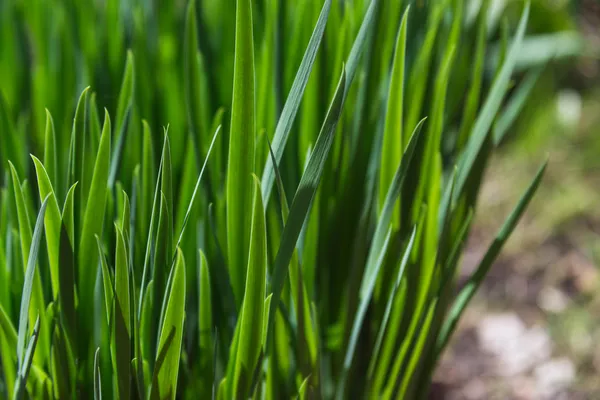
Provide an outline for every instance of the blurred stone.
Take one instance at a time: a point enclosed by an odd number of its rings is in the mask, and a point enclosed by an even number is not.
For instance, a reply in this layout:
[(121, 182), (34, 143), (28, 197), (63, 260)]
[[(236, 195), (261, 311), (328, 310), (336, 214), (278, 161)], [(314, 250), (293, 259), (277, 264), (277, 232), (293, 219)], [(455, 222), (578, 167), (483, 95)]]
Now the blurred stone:
[(542, 288), (538, 296), (538, 304), (540, 308), (547, 312), (554, 313), (558, 313), (562, 312), (566, 309), (568, 305), (569, 299), (562, 291), (554, 287), (549, 286)]
[(544, 399), (556, 398), (560, 391), (568, 388), (574, 381), (576, 372), (575, 367), (571, 360), (565, 357), (551, 360), (535, 368), (535, 374), (538, 392)]
[(488, 390), (487, 390), (485, 382), (479, 379), (475, 379), (468, 383), (463, 389), (463, 395), (465, 399), (472, 400), (476, 400), (486, 398)]
[(497, 361), (496, 365), (498, 374), (506, 377), (515, 376), (525, 372), (549, 357), (551, 352), (551, 341), (546, 331), (540, 327), (534, 327), (528, 330), (522, 321), (515, 313), (506, 313), (504, 314), (491, 315), (482, 319), (478, 327), (478, 337), (482, 347), (486, 351), (496, 356)]
[(580, 95), (577, 91), (570, 89), (566, 89), (558, 93), (556, 106), (557, 110), (557, 117), (558, 121), (568, 132), (576, 130), (572, 129), (577, 126), (581, 118), (582, 110), (582, 100)]

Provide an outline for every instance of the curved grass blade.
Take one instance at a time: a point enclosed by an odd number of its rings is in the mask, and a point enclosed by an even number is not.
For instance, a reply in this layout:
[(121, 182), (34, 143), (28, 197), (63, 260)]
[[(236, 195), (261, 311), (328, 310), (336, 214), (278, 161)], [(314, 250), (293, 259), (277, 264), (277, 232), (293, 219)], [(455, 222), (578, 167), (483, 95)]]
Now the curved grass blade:
[(49, 196), (49, 202), (45, 220), (46, 240), (50, 268), (50, 272), (52, 287), (52, 294), (54, 299), (57, 299), (59, 287), (59, 252), (61, 221), (61, 215), (54, 190), (47, 172), (44, 166), (39, 159), (32, 155), (35, 166), (40, 197), (40, 200)]
[(76, 243), (75, 238), (74, 228), (75, 222), (74, 206), (75, 198), (75, 193), (78, 183), (74, 183), (70, 188), (68, 192), (63, 206), (62, 219), (67, 229), (68, 234), (71, 241), (72, 246), (74, 247)]
[[(84, 173), (85, 133), (87, 102), (87, 95), (90, 88), (86, 87), (82, 92), (79, 98), (76, 109), (72, 127), (67, 178), (67, 187), (77, 182), (83, 183)], [(75, 217), (79, 220), (79, 214)]]

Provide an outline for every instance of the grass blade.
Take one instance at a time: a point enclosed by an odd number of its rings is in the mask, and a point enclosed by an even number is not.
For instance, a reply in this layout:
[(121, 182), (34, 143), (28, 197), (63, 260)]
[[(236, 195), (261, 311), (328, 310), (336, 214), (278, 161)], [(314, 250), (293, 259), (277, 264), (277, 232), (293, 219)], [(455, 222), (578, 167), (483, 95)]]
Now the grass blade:
[[(281, 162), (284, 150), (297, 113), (316, 58), (317, 52), (321, 43), (329, 15), (331, 7), (332, 0), (326, 0), (323, 6), (300, 65), (277, 124), (273, 140), (273, 149), (277, 163)], [(264, 169), (261, 183), (263, 202), (267, 206), (275, 177), (272, 160), (268, 159)]]
[(547, 162), (542, 165), (542, 166), (512, 212), (503, 225), (490, 246), (476, 270), (470, 278), (465, 286), (458, 295), (444, 323), (437, 339), (436, 350), (438, 354), (444, 349), (454, 330), (466, 306), (473, 296), (497, 257), (503, 246), (515, 227), (535, 193), (540, 183), (546, 168)]
[(252, 217), (250, 251), (248, 258), (248, 264), (245, 290), (239, 323), (240, 332), (237, 356), (235, 361), (234, 374), (232, 385), (233, 393), (236, 398), (243, 399), (248, 397), (252, 382), (252, 378), (263, 347), (262, 343), (264, 308), (266, 289), (267, 248), (266, 233), (266, 224), (259, 180), (255, 177), (255, 186)]
[(57, 299), (59, 287), (59, 252), (61, 221), (61, 215), (54, 190), (48, 174), (43, 164), (35, 156), (31, 156), (34, 161), (38, 184), (40, 199), (41, 200), (49, 196), (49, 202), (45, 222), (47, 251), (50, 265), (50, 272), (52, 287), (52, 294), (54, 299)]
[(159, 341), (159, 349), (167, 349), (164, 354), (164, 362), (159, 362), (161, 358), (161, 354), (158, 355), (155, 366), (158, 370), (156, 384), (152, 386), (151, 398), (166, 399), (175, 399), (180, 362), (185, 314), (186, 282), (185, 263), (183, 255), (179, 249), (175, 263), (171, 287), (169, 292), (165, 294), (166, 306)]
[(115, 132), (117, 132), (115, 146), (112, 150), (112, 154), (110, 168), (110, 172), (108, 180), (108, 187), (113, 188), (120, 165), (123, 149), (126, 141), (129, 121), (133, 103), (134, 87), (134, 58), (132, 52), (128, 50), (125, 71), (118, 102), (115, 124)]
[[(27, 322), (32, 294), (37, 260), (44, 222), (45, 213), (49, 198), (49, 195), (43, 202), (38, 215), (33, 235), (26, 269), (21, 302), (19, 322), (17, 350), (17, 357), (20, 371), (24, 365), (25, 339), (28, 331), (27, 326)], [(36, 324), (39, 329), (39, 315)]]
[(101, 137), (99, 150), (96, 159), (93, 176), (90, 188), (89, 199), (85, 211), (78, 252), (78, 281), (80, 308), (84, 313), (91, 313), (98, 258), (98, 254), (95, 250), (96, 244), (96, 235), (101, 236), (103, 227), (106, 204), (109, 163), (111, 144), (111, 122), (107, 111), (105, 111), (104, 125)]
[[(334, 97), (331, 103), (314, 148), (291, 205), (289, 216), (283, 232), (280, 245), (274, 264), (270, 287), (273, 294), (269, 316), (269, 331), (266, 337), (271, 338), (271, 332), (284, 284), (287, 278), (288, 267), (305, 220), (316, 192), (333, 140), (333, 136), (342, 111), (346, 83), (346, 73), (343, 69)], [(268, 338), (267, 343), (271, 343)]]
[(237, 305), (242, 303), (250, 239), (250, 232), (252, 209), (252, 182), (251, 175), (255, 169), (255, 145), (256, 141), (254, 45), (252, 23), (252, 5), (250, 0), (237, 0), (236, 19), (234, 81), (230, 133), (227, 178), (227, 203), (227, 236), (228, 264), (232, 286)]

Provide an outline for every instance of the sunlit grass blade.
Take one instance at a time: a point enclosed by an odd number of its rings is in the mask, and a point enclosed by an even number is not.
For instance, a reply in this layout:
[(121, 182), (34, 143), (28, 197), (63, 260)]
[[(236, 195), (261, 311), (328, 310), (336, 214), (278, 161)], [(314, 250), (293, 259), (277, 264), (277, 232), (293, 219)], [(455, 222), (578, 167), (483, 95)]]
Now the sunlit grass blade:
[[(379, 209), (383, 207), (387, 190), (393, 179), (395, 171), (393, 170), (394, 166), (399, 165), (404, 148), (403, 131), (404, 89), (405, 59), (409, 8), (407, 7), (403, 17), (398, 37), (396, 41), (395, 52), (391, 74), (391, 79), (389, 89), (387, 107), (379, 172)], [(393, 223), (393, 229), (398, 229), (400, 221), (400, 209), (398, 204), (394, 212)]]
[(371, 376), (375, 367), (387, 327), (393, 305), (402, 280), (404, 277), (404, 273), (409, 260), (410, 255), (412, 254), (413, 246), (415, 242), (416, 233), (416, 229), (413, 229), (411, 236), (402, 256), (395, 283), (390, 293), (382, 319), (379, 327), (376, 341), (374, 346), (368, 374)]
[(530, 3), (527, 2), (521, 17), (518, 28), (509, 51), (503, 64), (474, 125), (467, 144), (465, 150), (464, 156), (459, 164), (456, 186), (455, 197), (459, 196), (463, 193), (464, 187), (478, 154), (482, 147), (497, 113), (509, 84), (516, 60), (517, 55), (520, 49), (524, 36), (530, 9)]
[[(36, 245), (31, 229), (28, 210), (20, 181), (13, 164), (9, 162), (13, 183), (17, 212), (21, 250), (24, 272), (24, 276), (28, 275), (29, 262), (33, 253), (30, 251), (35, 250), (35, 257), (37, 260), (37, 252), (41, 236), (37, 238), (38, 243)], [(27, 283), (30, 287), (27, 292), (27, 309), (29, 313), (29, 323), (33, 324), (39, 315), (41, 316), (43, 325), (45, 325), (44, 313), (45, 307), (43, 299), (43, 291), (40, 276), (33, 273), (35, 270), (33, 266), (29, 273), (31, 274), (31, 283)], [(22, 354), (25, 338), (23, 337), (17, 350)], [(38, 224), (36, 223), (36, 231), (43, 228), (43, 220)], [(47, 348), (42, 348), (38, 353), (42, 359)], [(29, 301), (33, 302), (34, 308), (29, 310)], [(25, 297), (21, 297), (21, 303), (23, 308)], [(21, 321), (19, 327), (19, 332), (26, 327), (21, 328)], [(22, 359), (19, 355), (19, 365), (21, 365)], [(27, 323), (26, 319), (23, 324)], [(39, 235), (42, 235), (40, 230)], [(27, 277), (24, 281), (27, 282)]]
[[(74, 117), (70, 141), (68, 166), (67, 175), (67, 188), (78, 181), (83, 188), (84, 166), (85, 140), (85, 126), (87, 111), (87, 95), (90, 88), (88, 87), (83, 90), (80, 96), (77, 105)], [(81, 193), (81, 198), (84, 198), (85, 193)], [(79, 215), (76, 215), (77, 221), (79, 221)]]
[(159, 354), (154, 368), (159, 368), (157, 379), (153, 384), (150, 398), (169, 399), (175, 399), (176, 395), (178, 375), (179, 371), (182, 346), (183, 332), (185, 313), (186, 284), (185, 263), (181, 251), (178, 252), (173, 268), (172, 284), (169, 292), (165, 293), (166, 307), (159, 340), (159, 349), (167, 349), (164, 356), (164, 362), (159, 363), (161, 354)]
[(238, 351), (235, 363), (232, 387), (232, 394), (237, 398), (247, 398), (251, 387), (253, 374), (258, 362), (262, 347), (264, 304), (266, 293), (267, 246), (266, 237), (266, 224), (259, 180), (256, 178), (253, 203), (251, 237), (244, 297), (242, 304), (241, 315), (238, 323), (240, 331)]
[[(286, 101), (277, 124), (273, 138), (273, 149), (277, 162), (280, 163), (294, 121), (297, 113), (313, 67), (320, 44), (322, 40), (330, 10), (332, 1), (326, 0), (324, 4), (314, 29)], [(261, 183), (263, 202), (267, 206), (274, 181), (274, 173), (272, 161), (268, 159), (264, 169)]]
[(352, 363), (357, 343), (364, 319), (387, 249), (391, 233), (391, 222), (394, 206), (400, 194), (413, 158), (416, 147), (422, 137), (421, 133), (424, 120), (422, 120), (415, 128), (396, 172), (393, 180), (389, 187), (384, 205), (376, 227), (372, 242), (370, 247), (360, 290), (360, 304), (352, 325), (352, 329), (345, 355), (342, 375), (337, 388), (337, 398), (343, 398), (345, 390), (346, 379)]
[(281, 295), (288, 271), (288, 266), (296, 246), (297, 241), (319, 183), (333, 140), (333, 135), (342, 111), (346, 83), (346, 73), (343, 69), (337, 89), (322, 126), (316, 143), (291, 205), (289, 216), (283, 232), (279, 249), (274, 263), (270, 286), (273, 296), (271, 307), (268, 337), (270, 338), (275, 316), (275, 312), (279, 306)]
[(108, 112), (106, 112), (99, 150), (97, 155), (87, 204), (84, 215), (78, 251), (78, 289), (80, 308), (84, 316), (84, 320), (89, 321), (90, 315), (85, 313), (90, 313), (92, 308), (95, 279), (97, 271), (98, 255), (96, 248), (96, 235), (101, 236), (103, 227), (106, 204), (108, 175), (110, 162), (111, 140), (111, 124)]
[(41, 200), (49, 196), (49, 200), (48, 209), (45, 222), (47, 248), (50, 266), (50, 272), (52, 287), (52, 294), (54, 299), (57, 299), (59, 287), (59, 249), (60, 237), (61, 215), (54, 190), (52, 184), (44, 166), (39, 159), (32, 155), (38, 180), (38, 187)]
[(250, 0), (236, 0), (235, 55), (233, 98), (232, 102), (226, 190), (227, 202), (227, 244), (228, 266), (233, 290), (237, 305), (241, 304), (243, 296), (250, 239), (250, 232), (252, 209), (252, 192), (253, 188), (251, 175), (255, 170), (255, 149), (256, 137), (255, 114), (255, 87), (254, 46), (252, 24), (252, 5)]
[[(32, 296), (32, 292), (34, 289), (34, 279), (41, 238), (43, 233), (44, 219), (49, 196), (43, 202), (39, 212), (31, 242), (24, 282), (20, 309), (17, 350), (17, 357), (20, 370), (24, 367), (25, 341), (28, 330), (28, 318)], [(43, 309), (35, 313), (38, 314), (36, 325), (39, 331), (39, 314)]]
[(58, 185), (58, 174), (57, 151), (57, 140), (55, 131), (54, 122), (50, 112), (46, 108), (46, 123), (44, 145), (44, 159), (43, 159), (50, 181), (57, 185)]
[(115, 145), (112, 151), (110, 170), (108, 181), (108, 187), (112, 188), (116, 180), (117, 174), (120, 167), (122, 154), (127, 138), (128, 127), (133, 103), (134, 85), (134, 59), (132, 51), (128, 51), (127, 56), (127, 61), (125, 66), (125, 70), (118, 102), (115, 123), (115, 128), (116, 136)]

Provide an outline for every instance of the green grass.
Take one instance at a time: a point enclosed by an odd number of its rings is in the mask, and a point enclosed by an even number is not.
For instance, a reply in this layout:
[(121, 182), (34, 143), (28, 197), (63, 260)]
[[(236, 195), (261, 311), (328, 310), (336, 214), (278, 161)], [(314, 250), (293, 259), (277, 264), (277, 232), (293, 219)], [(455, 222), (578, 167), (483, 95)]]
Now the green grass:
[(532, 180), (466, 286), (457, 289), (455, 279), (489, 157), (517, 117), (537, 71), (523, 79), (515, 73), (531, 7), (524, 3), (517, 25), (488, 23), (489, 0), (469, 19), (465, 2), (261, 0), (166, 2), (9, 1), (0, 4), (0, 64), (3, 76), (0, 103), (0, 397), (13, 398), (270, 398), (425, 398), (435, 366), (465, 308), (509, 236), (541, 181), (544, 165)]

